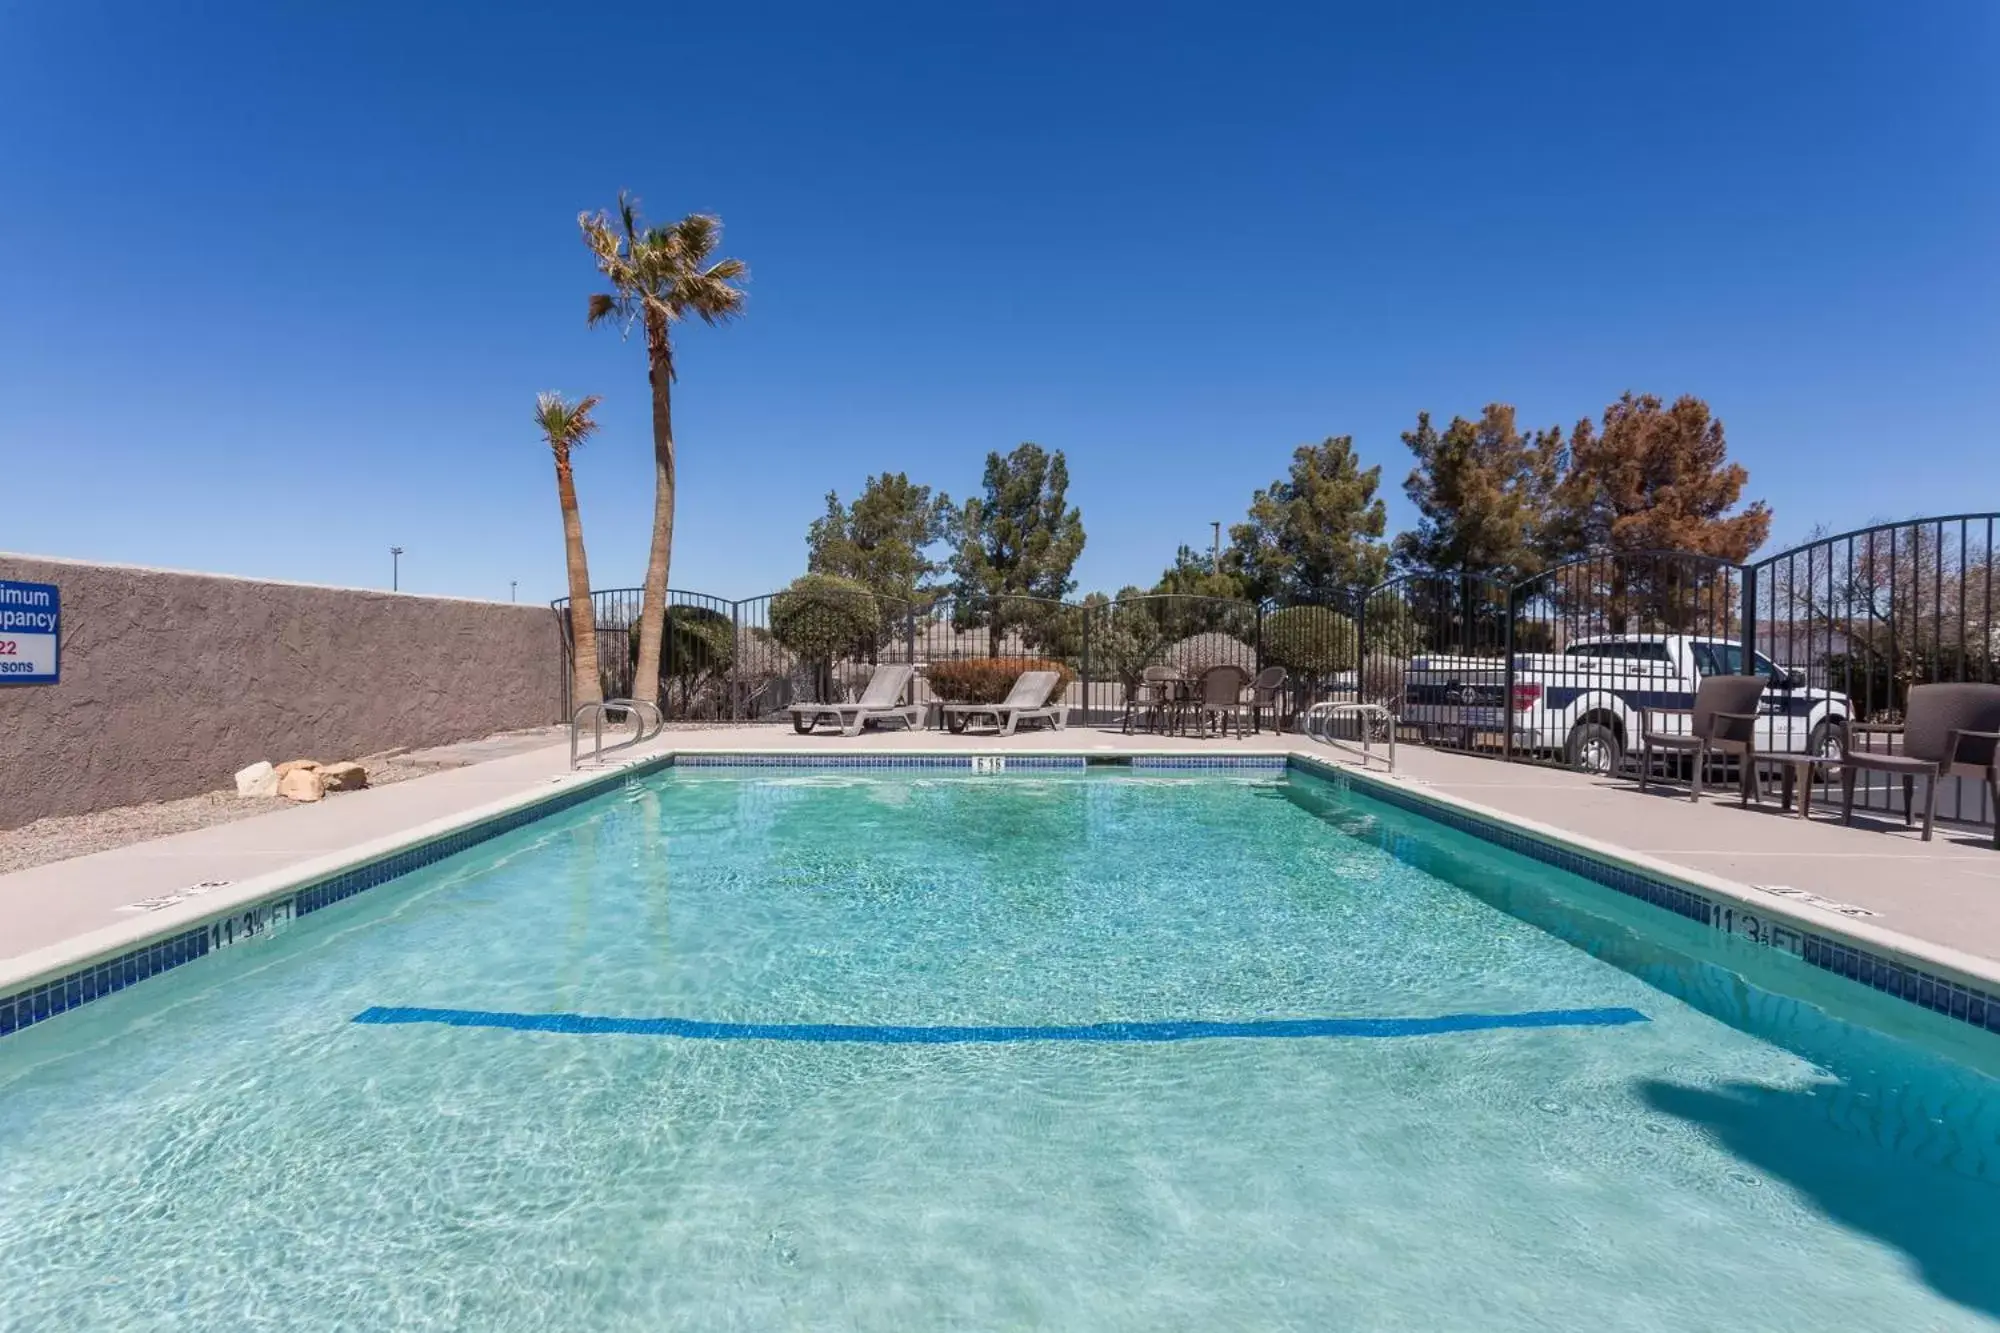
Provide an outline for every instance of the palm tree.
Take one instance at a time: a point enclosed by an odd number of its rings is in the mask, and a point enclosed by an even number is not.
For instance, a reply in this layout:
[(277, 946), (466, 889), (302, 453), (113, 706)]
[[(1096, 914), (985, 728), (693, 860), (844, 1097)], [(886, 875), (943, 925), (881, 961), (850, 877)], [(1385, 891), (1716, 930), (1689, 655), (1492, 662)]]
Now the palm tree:
[(569, 612), (573, 649), (570, 709), (602, 699), (596, 639), (594, 607), (570, 455), (598, 429), (591, 414), (601, 399), (589, 395), (572, 405), (556, 392), (544, 392), (537, 396), (534, 420), (553, 453), (564, 533), (569, 592)]
[(745, 295), (734, 283), (748, 276), (746, 265), (734, 259), (711, 260), (722, 235), (719, 218), (694, 213), (666, 226), (645, 227), (637, 215), (638, 200), (621, 191), (615, 221), (603, 213), (578, 216), (583, 237), (613, 290), (589, 297), (588, 324), (616, 319), (626, 332), (637, 322), (645, 331), (651, 391), (656, 490), (652, 538), (643, 592), (633, 697), (657, 704), (676, 494), (674, 441), (671, 414), (671, 386), (675, 376), (670, 326), (691, 315), (713, 326), (741, 314)]

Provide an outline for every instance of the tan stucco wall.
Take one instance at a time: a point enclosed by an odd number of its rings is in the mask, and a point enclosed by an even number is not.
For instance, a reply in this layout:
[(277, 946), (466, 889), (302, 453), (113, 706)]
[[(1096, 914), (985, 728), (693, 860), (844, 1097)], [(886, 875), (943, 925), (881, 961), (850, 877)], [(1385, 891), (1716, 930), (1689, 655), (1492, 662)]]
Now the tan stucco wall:
[(58, 685), (0, 685), (0, 830), (40, 819), (231, 787), (235, 770), (261, 759), (308, 757), (330, 762), (400, 745), (429, 745), (561, 720), (562, 666), (557, 624), (546, 607), (293, 584), (0, 554), (0, 578), (59, 584), (62, 595), (62, 679)]

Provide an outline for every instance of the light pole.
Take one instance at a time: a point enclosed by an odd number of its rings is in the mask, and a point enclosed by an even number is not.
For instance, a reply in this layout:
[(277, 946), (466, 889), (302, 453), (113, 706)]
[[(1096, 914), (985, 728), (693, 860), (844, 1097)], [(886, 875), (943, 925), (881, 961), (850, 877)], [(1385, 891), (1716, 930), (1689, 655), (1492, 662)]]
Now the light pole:
[(397, 546), (391, 546), (390, 550), (392, 557), (392, 591), (399, 591), (399, 563), (400, 557), (404, 552), (404, 548)]
[(517, 594), (518, 580), (510, 580), (510, 602), (518, 601)]
[(1211, 526), (1213, 530), (1212, 547), (1212, 560), (1211, 573), (1219, 572), (1220, 532), (1221, 528), (1221, 521), (1212, 521)]

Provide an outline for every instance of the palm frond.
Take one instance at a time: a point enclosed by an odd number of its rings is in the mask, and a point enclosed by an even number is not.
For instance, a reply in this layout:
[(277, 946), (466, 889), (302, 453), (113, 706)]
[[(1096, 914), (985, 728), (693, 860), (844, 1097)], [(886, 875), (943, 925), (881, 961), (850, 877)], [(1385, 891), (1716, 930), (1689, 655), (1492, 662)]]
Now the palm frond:
[(563, 453), (584, 443), (598, 428), (592, 414), (602, 398), (589, 394), (574, 404), (568, 403), (558, 392), (546, 391), (537, 395), (534, 421), (551, 447)]
[(618, 196), (617, 205), (624, 232), (628, 242), (636, 242), (638, 238), (638, 217), (639, 199), (629, 191), (621, 189)]
[(684, 313), (691, 313), (708, 325), (716, 325), (737, 317), (742, 313), (745, 301), (744, 293), (725, 279), (717, 276), (712, 270), (691, 275), (681, 284), (679, 305)]
[(689, 265), (700, 266), (721, 242), (721, 220), (713, 215), (696, 213), (683, 217), (669, 229)]
[(619, 296), (607, 293), (592, 293), (588, 299), (587, 326), (593, 327), (604, 320), (624, 315), (626, 304)]

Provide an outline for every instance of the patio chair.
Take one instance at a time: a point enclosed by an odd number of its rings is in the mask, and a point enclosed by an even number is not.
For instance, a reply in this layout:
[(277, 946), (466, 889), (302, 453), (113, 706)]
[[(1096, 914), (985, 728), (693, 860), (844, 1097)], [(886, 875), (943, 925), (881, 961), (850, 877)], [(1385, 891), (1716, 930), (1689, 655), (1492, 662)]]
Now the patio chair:
[(811, 733), (821, 721), (830, 720), (839, 726), (842, 735), (855, 736), (867, 723), (900, 720), (909, 730), (917, 727), (922, 710), (920, 705), (901, 702), (912, 675), (911, 664), (877, 664), (860, 700), (852, 703), (792, 703), (788, 709), (796, 732), (802, 735)]
[(1251, 707), (1253, 730), (1261, 731), (1263, 713), (1267, 709), (1271, 712), (1273, 731), (1283, 731), (1284, 711), (1289, 699), (1289, 675), (1284, 667), (1270, 666), (1258, 673), (1251, 685), (1252, 692)]
[(1233, 718), (1239, 740), (1244, 736), (1243, 718), (1249, 706), (1243, 699), (1243, 693), (1250, 683), (1250, 675), (1243, 667), (1225, 664), (1211, 667), (1201, 675), (1193, 703), (1200, 734), (1205, 738), (1208, 734), (1208, 722), (1211, 717), (1216, 718), (1218, 734), (1226, 734), (1228, 724)]
[(1995, 847), (2000, 848), (2000, 731), (2000, 685), (1969, 683), (1916, 685), (1909, 690), (1899, 753), (1877, 753), (1850, 749), (1845, 728), (1841, 731), (1840, 775), (1843, 792), (1843, 821), (1851, 825), (1857, 775), (1867, 771), (1902, 777), (1905, 825), (1912, 823), (1913, 789), (1917, 776), (1927, 779), (1922, 840), (1932, 840), (1937, 786), (1946, 777), (1981, 778), (1996, 804)]
[(1138, 681), (1127, 696), (1123, 727), (1125, 734), (1133, 732), (1135, 720), (1143, 720), (1148, 729), (1156, 731), (1171, 725), (1171, 714), (1176, 697), (1175, 684), (1180, 678), (1178, 671), (1170, 666), (1152, 665), (1144, 668)]
[(988, 718), (1002, 736), (1013, 735), (1019, 723), (1026, 721), (1047, 721), (1057, 730), (1065, 728), (1069, 704), (1050, 702), (1061, 682), (1060, 674), (1054, 671), (1038, 670), (1022, 673), (1005, 700), (997, 704), (949, 703), (943, 705), (944, 719), (949, 731), (962, 734), (975, 719)]
[[(1761, 675), (1705, 676), (1699, 683), (1692, 709), (1641, 709), (1642, 750), (1639, 783), (1641, 791), (1648, 787), (1654, 752), (1692, 755), (1690, 801), (1700, 801), (1704, 769), (1710, 756), (1735, 755), (1739, 762), (1739, 797), (1746, 806), (1753, 797), (1761, 804), (1762, 798), (1755, 781), (1755, 734), (1759, 699), (1767, 681)], [(1675, 716), (1689, 718), (1686, 732), (1660, 731), (1655, 720)]]

